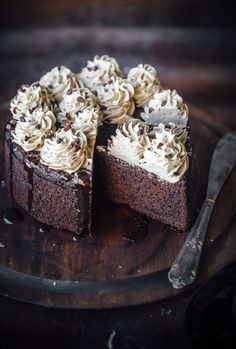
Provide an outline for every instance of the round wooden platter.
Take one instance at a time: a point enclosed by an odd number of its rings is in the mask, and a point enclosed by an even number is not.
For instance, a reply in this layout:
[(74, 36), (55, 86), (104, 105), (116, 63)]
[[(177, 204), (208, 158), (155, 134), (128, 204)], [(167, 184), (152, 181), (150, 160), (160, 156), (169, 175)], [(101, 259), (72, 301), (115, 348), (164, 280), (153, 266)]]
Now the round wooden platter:
[[(183, 291), (175, 291), (168, 281), (167, 276), (168, 270), (179, 251), (188, 233), (181, 234), (158, 222), (149, 220), (126, 207), (107, 203), (95, 209), (95, 227), (91, 237), (78, 238), (69, 232), (47, 229), (20, 209), (23, 220), (16, 224), (8, 224), (1, 218), (0, 225), (0, 293), (6, 296), (33, 303), (47, 306), (73, 308), (103, 308), (141, 304), (173, 296)], [(198, 279), (192, 287), (221, 270), (235, 259), (236, 231), (236, 178), (234, 171), (226, 183), (217, 203), (210, 223), (202, 257)], [(228, 131), (223, 124), (216, 123), (213, 117), (192, 106), (191, 111), (191, 130), (200, 169), (200, 195), (202, 201), (205, 193), (211, 156), (215, 145), (221, 136)], [(4, 180), (0, 188), (0, 206), (3, 216), (8, 208), (17, 207), (8, 196)], [(3, 169), (1, 169), (1, 179), (3, 180)]]

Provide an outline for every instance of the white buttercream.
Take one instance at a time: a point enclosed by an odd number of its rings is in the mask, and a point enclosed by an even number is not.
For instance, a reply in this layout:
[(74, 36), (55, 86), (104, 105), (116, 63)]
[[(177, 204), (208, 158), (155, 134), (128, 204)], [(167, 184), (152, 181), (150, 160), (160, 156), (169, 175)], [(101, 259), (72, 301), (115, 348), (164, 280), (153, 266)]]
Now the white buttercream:
[(55, 131), (55, 127), (56, 119), (52, 111), (45, 105), (44, 110), (42, 107), (34, 109), (31, 115), (24, 119), (24, 121), (18, 121), (15, 128), (12, 131), (13, 142), (19, 145), (26, 151), (33, 151), (33, 150), (37, 151), (41, 149), (43, 145), (45, 138), (49, 135), (53, 134)]
[(57, 118), (60, 123), (64, 124), (70, 120), (74, 123), (79, 124), (89, 122), (94, 122), (97, 126), (100, 122), (101, 116), (100, 110), (96, 97), (92, 94), (90, 90), (86, 88), (84, 88), (71, 91), (67, 92), (63, 97), (62, 101), (59, 104), (58, 109)]
[(10, 110), (14, 119), (19, 120), (23, 117), (30, 117), (31, 113), (35, 108), (40, 107), (44, 108), (44, 105), (47, 104), (47, 106), (50, 110), (52, 108), (46, 88), (42, 87), (37, 82), (30, 85), (23, 85), (18, 89), (17, 94), (11, 101), (10, 106)]
[(162, 179), (171, 183), (174, 183), (179, 181), (188, 168), (189, 164), (188, 155), (185, 147), (185, 143), (187, 138), (187, 132), (180, 127), (171, 123), (167, 126), (161, 124), (152, 131), (149, 135), (149, 143), (145, 150), (143, 154), (143, 158), (140, 162), (140, 166), (148, 171), (157, 175)]
[(139, 64), (138, 66), (131, 69), (128, 74), (127, 78), (132, 84), (134, 88), (135, 93), (134, 94), (134, 99), (138, 107), (145, 107), (148, 103), (155, 93), (161, 89), (160, 83), (157, 77), (157, 73), (154, 67), (148, 64)]
[(168, 89), (167, 90), (163, 90), (154, 94), (153, 98), (151, 99), (141, 115), (142, 119), (150, 125), (157, 125), (161, 123), (166, 124), (171, 122), (177, 125), (181, 125), (183, 127), (187, 126), (188, 118), (188, 110), (187, 105), (183, 103), (183, 98), (174, 90), (172, 91)]
[(72, 128), (68, 130), (60, 129), (55, 133), (55, 137), (50, 139), (46, 139), (43, 147), (41, 150), (41, 163), (47, 166), (52, 169), (59, 171), (64, 171), (70, 174), (75, 172), (83, 168), (88, 168), (89, 162), (88, 158), (87, 137), (81, 130), (76, 130)]
[(138, 120), (134, 120), (126, 124), (120, 125), (120, 127), (116, 132), (116, 136), (112, 136), (112, 142), (108, 145), (108, 149), (109, 153), (116, 157), (120, 159), (128, 162), (137, 166), (139, 162), (143, 155), (144, 150), (147, 143), (147, 129), (146, 125)]
[(134, 94), (134, 89), (132, 85), (128, 80), (117, 77), (112, 77), (109, 82), (105, 84), (98, 87), (97, 94), (98, 100), (101, 106), (102, 112), (103, 110), (104, 120), (111, 123), (121, 123), (125, 121), (130, 119), (134, 112), (135, 106), (133, 98)]
[(56, 67), (51, 70), (41, 77), (40, 81), (39, 81), (41, 85), (46, 87), (52, 100), (58, 103), (62, 100), (62, 98), (66, 91), (75, 89), (80, 87), (80, 88), (84, 86), (83, 82), (80, 80), (76, 74), (72, 73), (72, 71), (64, 66), (59, 66), (61, 67)]
[(102, 85), (106, 83), (110, 80), (111, 77), (116, 76), (122, 76), (121, 71), (117, 62), (115, 59), (107, 55), (104, 55), (100, 56), (96, 55), (93, 60), (94, 61), (88, 61), (86, 67), (84, 67), (79, 75), (79, 77), (84, 83), (84, 84), (88, 87), (93, 91), (97, 91), (98, 86)]

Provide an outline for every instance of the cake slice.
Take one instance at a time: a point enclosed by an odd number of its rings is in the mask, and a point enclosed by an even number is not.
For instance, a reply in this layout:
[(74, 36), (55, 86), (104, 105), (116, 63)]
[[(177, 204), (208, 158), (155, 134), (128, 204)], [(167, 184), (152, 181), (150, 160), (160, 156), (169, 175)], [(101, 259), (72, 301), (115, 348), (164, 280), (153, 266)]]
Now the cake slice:
[(127, 124), (124, 124), (118, 128), (115, 135), (108, 142), (107, 147), (97, 147), (99, 152), (98, 157), (99, 166), (102, 173), (101, 180), (103, 181), (106, 197), (115, 202), (128, 205), (133, 209), (155, 220), (159, 220), (168, 225), (181, 231), (187, 230), (191, 223), (195, 206), (195, 197), (193, 192), (196, 188), (196, 170), (194, 160), (192, 156), (192, 149), (190, 139), (188, 135), (187, 129), (173, 123), (164, 124), (160, 123), (156, 126), (150, 125), (139, 120), (134, 120)]

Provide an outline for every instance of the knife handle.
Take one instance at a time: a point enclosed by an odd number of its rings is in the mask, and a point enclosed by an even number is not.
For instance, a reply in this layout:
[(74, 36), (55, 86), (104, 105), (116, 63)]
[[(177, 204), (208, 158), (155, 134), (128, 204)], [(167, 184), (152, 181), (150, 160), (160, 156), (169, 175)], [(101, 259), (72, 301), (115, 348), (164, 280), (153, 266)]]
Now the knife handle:
[(168, 279), (172, 284), (174, 288), (179, 289), (191, 284), (195, 279), (197, 274), (202, 248), (206, 233), (208, 225), (209, 220), (214, 206), (215, 201), (210, 199), (206, 199), (201, 209), (196, 221), (191, 230), (182, 248), (170, 270), (168, 274)]

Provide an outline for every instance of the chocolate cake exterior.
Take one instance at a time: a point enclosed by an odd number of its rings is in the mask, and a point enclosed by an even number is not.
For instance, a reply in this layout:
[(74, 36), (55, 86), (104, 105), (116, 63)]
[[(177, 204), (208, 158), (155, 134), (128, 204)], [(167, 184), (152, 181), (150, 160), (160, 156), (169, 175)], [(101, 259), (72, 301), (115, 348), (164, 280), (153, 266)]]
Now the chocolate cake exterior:
[(11, 128), (10, 124), (7, 124), (5, 134), (5, 175), (10, 193), (16, 203), (23, 207), (26, 211), (40, 222), (58, 229), (63, 229), (82, 234), (86, 233), (90, 231), (91, 224), (92, 176), (90, 171), (86, 170), (79, 171), (75, 174), (70, 175), (50, 170), (38, 162), (36, 153), (27, 154), (18, 146), (12, 143), (10, 134)]

